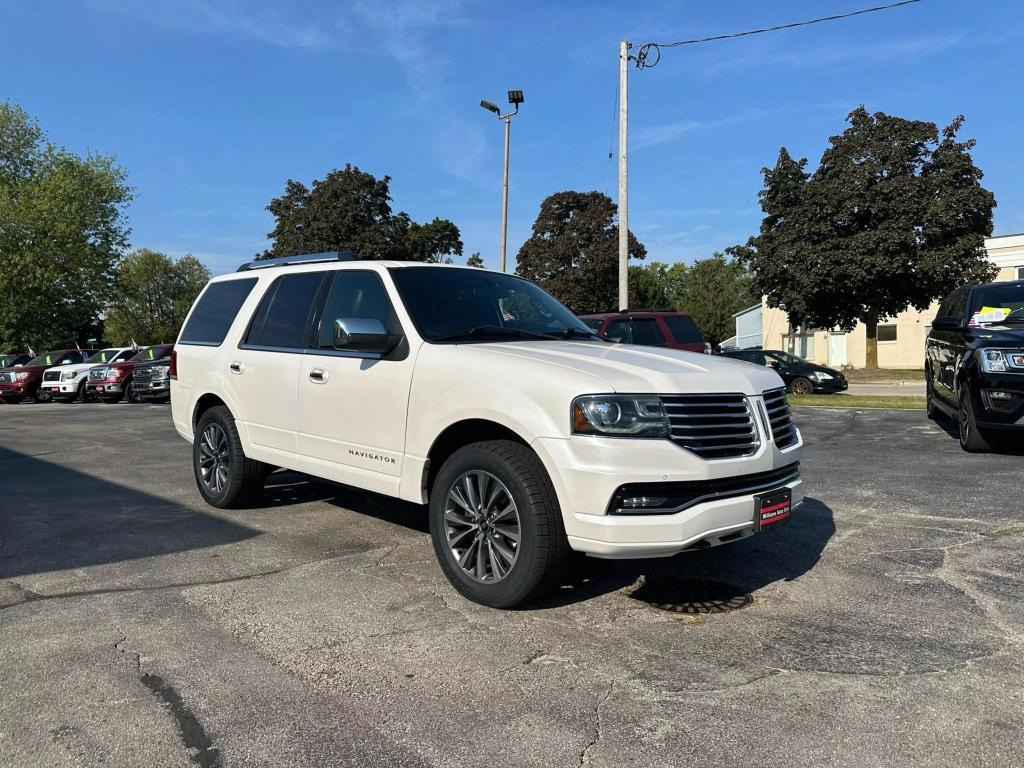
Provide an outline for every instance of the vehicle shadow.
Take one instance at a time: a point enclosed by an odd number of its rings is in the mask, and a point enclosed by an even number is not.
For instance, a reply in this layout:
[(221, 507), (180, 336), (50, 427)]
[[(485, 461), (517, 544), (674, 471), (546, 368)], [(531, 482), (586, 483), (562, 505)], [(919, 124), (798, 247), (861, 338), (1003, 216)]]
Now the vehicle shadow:
[[(637, 560), (608, 560), (574, 555), (565, 577), (549, 595), (523, 606), (524, 610), (548, 609), (586, 601), (630, 586), (643, 577), (643, 590), (660, 595), (671, 594), (675, 586), (686, 593), (689, 600), (700, 602), (702, 585), (717, 595), (724, 585), (738, 593), (748, 595), (769, 584), (779, 581), (793, 581), (814, 567), (835, 530), (833, 511), (819, 499), (807, 498), (794, 513), (790, 523), (782, 528), (723, 546), (683, 553), (672, 557)], [(398, 525), (425, 535), (430, 535), (426, 507), (349, 487), (316, 480), (297, 473), (282, 471), (269, 476), (267, 486), (267, 508), (319, 500), (386, 523)], [(636, 597), (643, 598), (643, 591), (637, 590)]]
[(0, 447), (0, 579), (86, 567), (233, 543), (259, 535), (259, 531), (150, 494), (26, 454)]
[[(1006, 434), (1002, 442), (993, 446), (992, 452), (1005, 455), (1024, 455), (1024, 441), (1015, 433), (1011, 432)], [(951, 439), (960, 440), (959, 421), (941, 413), (934, 421), (935, 425), (944, 431)]]

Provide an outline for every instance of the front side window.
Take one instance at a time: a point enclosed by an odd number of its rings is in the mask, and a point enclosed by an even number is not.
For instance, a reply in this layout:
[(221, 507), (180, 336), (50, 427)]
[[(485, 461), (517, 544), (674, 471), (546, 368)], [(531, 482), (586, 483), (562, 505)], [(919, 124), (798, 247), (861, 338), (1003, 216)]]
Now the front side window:
[(768, 364), (764, 353), (759, 351), (743, 352), (742, 356), (744, 360), (764, 366)]
[(278, 278), (264, 296), (254, 316), (245, 340), (245, 345), (296, 349), (307, 347), (307, 332), (314, 303), (325, 273), (317, 272), (286, 275)]
[(210, 283), (199, 299), (181, 333), (179, 343), (212, 346), (219, 346), (224, 340), (240, 308), (257, 282), (257, 278), (234, 279)]
[(664, 346), (666, 342), (664, 335), (658, 325), (656, 320), (652, 319), (631, 319), (632, 333), (632, 343), (639, 345), (654, 346)]
[(322, 317), (318, 346), (322, 349), (333, 348), (335, 320), (354, 318), (379, 320), (389, 334), (401, 334), (401, 328), (390, 299), (379, 275), (374, 272), (357, 270), (340, 270), (335, 273), (333, 282)]
[(560, 339), (578, 335), (582, 338), (597, 338), (573, 313), (539, 287), (522, 278), (470, 268), (423, 267), (392, 267), (390, 273), (404, 305), (421, 336), (429, 342), (518, 341), (529, 339)]

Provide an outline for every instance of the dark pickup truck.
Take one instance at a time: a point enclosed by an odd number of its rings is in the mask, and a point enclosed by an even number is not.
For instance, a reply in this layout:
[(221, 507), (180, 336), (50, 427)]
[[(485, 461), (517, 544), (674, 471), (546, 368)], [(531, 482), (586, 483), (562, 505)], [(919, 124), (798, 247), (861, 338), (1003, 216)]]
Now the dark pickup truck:
[(980, 285), (968, 285), (954, 291), (942, 301), (927, 337), (925, 366), (928, 416), (933, 419), (943, 412), (958, 421), (960, 445), (967, 452), (981, 452), (1020, 442), (1024, 433), (1024, 280)]
[(88, 391), (91, 396), (107, 403), (117, 403), (126, 397), (130, 403), (136, 399), (136, 392), (132, 386), (136, 377), (137, 369), (168, 358), (174, 344), (160, 344), (141, 348), (138, 353), (127, 360), (104, 366), (97, 366), (89, 371)]

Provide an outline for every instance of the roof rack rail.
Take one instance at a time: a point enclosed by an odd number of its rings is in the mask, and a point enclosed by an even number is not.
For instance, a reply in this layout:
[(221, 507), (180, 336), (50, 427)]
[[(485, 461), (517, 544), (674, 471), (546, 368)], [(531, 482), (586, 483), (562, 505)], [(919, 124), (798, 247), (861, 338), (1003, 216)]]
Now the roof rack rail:
[(241, 272), (273, 267), (296, 265), (320, 262), (343, 261), (354, 261), (359, 260), (358, 254), (348, 251), (332, 251), (326, 252), (255, 260), (241, 265), (237, 271)]
[(588, 313), (584, 314), (618, 314), (641, 313), (663, 312), (670, 313), (677, 313), (677, 310), (669, 308), (642, 308), (632, 308), (605, 310)]

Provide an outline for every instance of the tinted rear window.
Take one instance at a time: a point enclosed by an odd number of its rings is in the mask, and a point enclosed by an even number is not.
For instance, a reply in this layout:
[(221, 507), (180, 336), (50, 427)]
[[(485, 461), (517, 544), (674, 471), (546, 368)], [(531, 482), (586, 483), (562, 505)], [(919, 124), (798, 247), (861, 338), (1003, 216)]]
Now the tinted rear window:
[(256, 283), (258, 278), (246, 278), (213, 283), (209, 284), (199, 300), (181, 334), (179, 343), (216, 346), (222, 343), (238, 311)]
[(691, 318), (684, 316), (663, 316), (663, 320), (677, 343), (695, 343), (700, 344), (704, 341), (701, 333)]
[(304, 348), (310, 313), (325, 273), (316, 272), (282, 276), (267, 293), (256, 312), (246, 339), (246, 344), (284, 348)]

